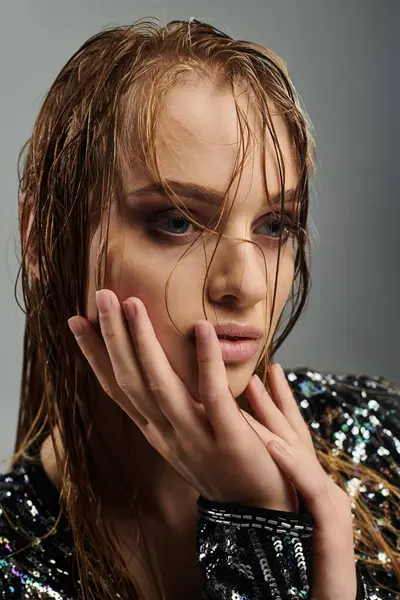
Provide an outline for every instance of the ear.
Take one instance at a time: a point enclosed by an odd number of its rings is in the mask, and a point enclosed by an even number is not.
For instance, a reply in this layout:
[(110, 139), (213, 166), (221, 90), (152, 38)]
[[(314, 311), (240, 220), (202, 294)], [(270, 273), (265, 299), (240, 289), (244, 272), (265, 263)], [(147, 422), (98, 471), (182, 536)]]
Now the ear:
[(22, 241), (23, 245), (22, 250), (22, 254), (26, 250), (25, 263), (34, 278), (39, 278), (38, 274), (37, 251), (34, 243), (31, 239), (29, 243), (29, 238), (33, 223), (34, 217), (34, 202), (31, 197), (27, 198), (26, 194), (22, 194), (19, 199), (19, 205), (20, 225), (22, 232)]

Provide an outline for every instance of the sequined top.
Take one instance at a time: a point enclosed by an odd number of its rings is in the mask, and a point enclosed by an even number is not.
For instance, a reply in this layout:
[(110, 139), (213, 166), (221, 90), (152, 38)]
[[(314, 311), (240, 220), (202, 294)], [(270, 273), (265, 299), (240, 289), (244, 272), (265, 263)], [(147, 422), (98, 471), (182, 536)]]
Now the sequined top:
[[(198, 501), (197, 544), (197, 561), (203, 577), (203, 595), (206, 600), (283, 600), (312, 598), (312, 544), (313, 520), (310, 514), (275, 511), (238, 504), (210, 501), (200, 496)], [(22, 459), (11, 472), (0, 475), (0, 600), (30, 599), (79, 600), (80, 596), (78, 575), (73, 563), (73, 541), (67, 518), (64, 514), (55, 534), (41, 541), (37, 539), (53, 527), (59, 510), (58, 492), (48, 478), (39, 461), (35, 464)], [(307, 424), (331, 443), (333, 455), (340, 449), (348, 453), (355, 465), (362, 463), (381, 473), (393, 484), (400, 487), (400, 388), (378, 376), (320, 373), (307, 368), (299, 368), (285, 373)], [(382, 482), (366, 485), (358, 477), (346, 481), (346, 488), (351, 497), (363, 495), (372, 514), (385, 515), (375, 519), (376, 526), (399, 553), (400, 540), (396, 539), (390, 527), (400, 528), (400, 508), (388, 502), (391, 493)], [(377, 565), (369, 567), (357, 557), (357, 600), (392, 600), (400, 598), (400, 586), (390, 567), (383, 568), (387, 557), (371, 549), (367, 557), (376, 559)], [(393, 592), (386, 591), (381, 585), (390, 586)]]

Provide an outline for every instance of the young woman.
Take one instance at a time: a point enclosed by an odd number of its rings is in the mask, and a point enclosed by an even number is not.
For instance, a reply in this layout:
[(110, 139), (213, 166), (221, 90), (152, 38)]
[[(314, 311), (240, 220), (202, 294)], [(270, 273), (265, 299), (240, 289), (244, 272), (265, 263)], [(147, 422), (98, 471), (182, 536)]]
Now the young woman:
[(304, 309), (310, 288), (308, 233), (309, 180), (315, 159), (310, 125), (282, 61), (269, 50), (254, 43), (235, 40), (210, 25), (194, 20), (165, 23), (142, 19), (130, 26), (105, 29), (87, 41), (63, 68), (48, 93), (34, 127), (20, 180), (21, 264), (26, 323), (18, 432), (10, 470), (0, 478), (0, 598), (7, 599), (232, 599), (314, 598), (319, 600), (392, 599), (399, 594), (399, 389), (381, 377), (320, 373), (307, 368), (284, 372), (272, 359)]

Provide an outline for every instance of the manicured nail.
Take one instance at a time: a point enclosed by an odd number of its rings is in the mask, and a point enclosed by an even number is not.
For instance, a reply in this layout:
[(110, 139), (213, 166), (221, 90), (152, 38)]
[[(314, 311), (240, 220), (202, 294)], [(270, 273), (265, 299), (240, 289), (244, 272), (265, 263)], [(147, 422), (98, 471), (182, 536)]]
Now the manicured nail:
[(265, 389), (263, 384), (259, 376), (255, 374), (254, 376), (254, 380), (256, 385), (261, 391)]
[(83, 329), (82, 324), (80, 320), (75, 318), (76, 317), (71, 317), (67, 322), (70, 329), (76, 338), (80, 337), (83, 333)]
[(279, 439), (275, 438), (274, 440), (267, 445), (267, 450), (269, 446), (274, 452), (274, 450), (283, 456), (293, 456), (293, 453), (290, 447), (283, 439)]
[(137, 308), (136, 303), (132, 300), (127, 300), (123, 302), (123, 309), (127, 318), (132, 321), (136, 319), (137, 313)]
[(99, 313), (101, 315), (105, 314), (110, 309), (111, 305), (111, 301), (110, 296), (107, 290), (98, 290), (100, 291), (96, 291), (96, 302)]
[(286, 379), (285, 374), (283, 370), (281, 365), (278, 363), (274, 363), (275, 370), (275, 374), (283, 383)]
[(203, 320), (204, 321), (199, 321), (196, 325), (195, 329), (196, 331), (196, 338), (198, 338), (203, 341), (207, 340), (208, 339), (210, 330), (207, 321)]

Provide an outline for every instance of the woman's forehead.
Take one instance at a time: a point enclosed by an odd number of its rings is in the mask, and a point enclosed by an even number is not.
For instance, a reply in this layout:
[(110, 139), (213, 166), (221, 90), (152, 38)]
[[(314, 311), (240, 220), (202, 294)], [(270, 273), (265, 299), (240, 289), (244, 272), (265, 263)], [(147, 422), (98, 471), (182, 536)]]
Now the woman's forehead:
[[(278, 160), (274, 142), (268, 130), (266, 132), (264, 150), (262, 143), (262, 122), (260, 113), (249, 95), (239, 96), (238, 103), (249, 122), (251, 134), (240, 130), (236, 109), (231, 92), (225, 88), (221, 89), (206, 83), (200, 83), (197, 87), (191, 86), (175, 88), (170, 91), (161, 112), (156, 141), (157, 156), (164, 178), (179, 179), (183, 176), (198, 177), (209, 186), (220, 188), (224, 182), (228, 185), (238, 159), (238, 152), (243, 153), (243, 147), (249, 146), (249, 152), (241, 174), (244, 186), (261, 176), (262, 168), (265, 162), (267, 178), (271, 183), (272, 188), (277, 188), (280, 180)], [(284, 118), (275, 109), (272, 120), (283, 157), (287, 180), (285, 187), (294, 185), (297, 178), (294, 143)]]
[[(238, 96), (237, 101), (249, 124), (251, 137), (244, 131), (240, 131), (237, 113), (231, 91), (208, 82), (177, 85), (168, 92), (158, 118), (155, 148), (160, 173), (164, 180), (189, 183), (216, 190), (221, 194), (225, 193), (243, 157), (244, 145), (247, 155), (237, 174), (230, 193), (237, 189), (238, 197), (244, 198), (247, 194), (265, 199), (264, 166), (267, 181), (268, 193), (273, 197), (281, 192), (281, 179), (276, 149), (270, 133), (266, 130), (265, 149), (262, 144), (262, 122), (259, 110), (248, 93)], [(285, 120), (271, 103), (271, 117), (283, 158), (285, 174), (284, 181), (285, 190), (296, 188), (299, 172), (296, 167), (294, 143)], [(125, 179), (125, 189), (128, 193), (154, 183), (154, 179), (143, 165), (130, 163)]]
[[(236, 152), (238, 147), (244, 141), (249, 142), (247, 130), (241, 128), (236, 105), (249, 124), (251, 135), (255, 135), (255, 141), (261, 140), (263, 123), (261, 114), (251, 93), (246, 92), (236, 97), (236, 104), (231, 91), (226, 87), (218, 87), (210, 82), (201, 81), (196, 84), (184, 84), (174, 87), (167, 93), (160, 114), (157, 132), (158, 143), (174, 147), (189, 144), (214, 148), (219, 146), (231, 148)], [(293, 142), (283, 115), (270, 100), (268, 104), (275, 133), (279, 140), (280, 145), (284, 146), (287, 154), (290, 154)], [(273, 149), (273, 140), (267, 129), (266, 141), (270, 149)]]

